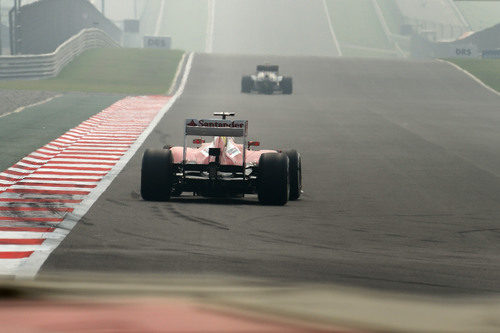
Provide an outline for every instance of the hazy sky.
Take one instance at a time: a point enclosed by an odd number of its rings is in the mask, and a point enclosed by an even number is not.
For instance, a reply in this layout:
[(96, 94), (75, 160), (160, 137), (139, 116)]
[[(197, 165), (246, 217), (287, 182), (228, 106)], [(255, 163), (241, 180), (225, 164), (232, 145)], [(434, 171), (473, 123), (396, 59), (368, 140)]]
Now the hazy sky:
[[(106, 16), (112, 20), (117, 20), (130, 19), (134, 18), (134, 5), (137, 4), (138, 15), (140, 15), (144, 4), (146, 0), (105, 0), (105, 12)], [(90, 0), (90, 2), (96, 6), (100, 11), (102, 7), (102, 0)], [(8, 7), (12, 5), (13, 1), (11, 0), (2, 0), (2, 7)], [(37, 1), (39, 0), (22, 0), (23, 5)]]
[[(105, 12), (106, 16), (112, 20), (134, 19), (135, 11), (134, 5), (138, 6), (137, 7), (137, 14), (140, 15), (143, 5), (146, 0), (105, 0)], [(90, 0), (100, 11), (102, 7), (102, 0)]]

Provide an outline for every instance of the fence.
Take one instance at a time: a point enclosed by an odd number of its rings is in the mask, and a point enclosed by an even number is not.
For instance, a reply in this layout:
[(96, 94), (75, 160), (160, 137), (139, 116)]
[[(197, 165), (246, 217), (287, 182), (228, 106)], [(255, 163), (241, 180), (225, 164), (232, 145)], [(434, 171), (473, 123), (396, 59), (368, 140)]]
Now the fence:
[(415, 18), (403, 17), (404, 24), (412, 27), (414, 32), (421, 35), (430, 41), (450, 40), (454, 40), (458, 38), (468, 31), (468, 28), (464, 26), (445, 24), (438, 22), (416, 19)]
[(111, 37), (101, 30), (94, 28), (85, 29), (69, 39), (58, 47), (54, 52), (48, 54), (34, 55), (6, 56), (0, 56), (0, 79), (27, 79), (44, 78), (57, 76), (62, 69), (77, 56), (89, 49), (103, 47), (120, 47)]

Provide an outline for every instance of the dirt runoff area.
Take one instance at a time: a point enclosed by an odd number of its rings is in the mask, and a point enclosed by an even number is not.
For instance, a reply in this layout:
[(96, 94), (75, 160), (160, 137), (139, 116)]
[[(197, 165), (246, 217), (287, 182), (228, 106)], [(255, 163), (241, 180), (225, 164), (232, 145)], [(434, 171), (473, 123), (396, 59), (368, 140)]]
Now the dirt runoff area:
[(54, 92), (35, 91), (21, 90), (6, 90), (0, 89), (0, 117), (16, 111), (19, 111), (24, 107), (39, 103), (42, 103), (58, 96), (60, 96), (60, 93)]

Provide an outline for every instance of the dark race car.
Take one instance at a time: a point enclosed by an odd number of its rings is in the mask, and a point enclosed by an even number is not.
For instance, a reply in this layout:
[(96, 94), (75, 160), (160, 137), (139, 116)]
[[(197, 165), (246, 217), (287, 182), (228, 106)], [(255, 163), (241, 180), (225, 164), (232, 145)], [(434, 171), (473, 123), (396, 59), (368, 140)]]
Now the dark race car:
[(290, 77), (279, 75), (279, 66), (275, 65), (258, 65), (255, 74), (243, 76), (241, 83), (241, 93), (249, 93), (254, 92), (266, 94), (272, 94), (276, 92), (280, 92), (283, 94), (292, 94), (293, 88), (292, 78)]
[[(251, 148), (261, 145), (256, 141), (247, 141), (248, 120), (229, 120), (225, 118), (235, 113), (215, 113), (224, 119), (187, 119), (185, 125), (184, 146), (171, 147), (167, 146), (158, 150), (146, 150), (143, 156), (141, 175), (141, 195), (146, 200), (167, 201), (173, 196), (179, 196), (184, 192), (207, 197), (242, 197), (246, 194), (257, 194), (261, 204), (284, 205), (289, 200), (297, 200), (301, 194), (302, 183), (300, 154), (294, 150), (283, 152), (279, 150), (255, 150)], [(197, 136), (192, 142), (199, 147), (187, 147), (188, 136)], [(206, 142), (203, 137), (213, 137), (212, 141)], [(242, 143), (237, 143), (237, 138)]]

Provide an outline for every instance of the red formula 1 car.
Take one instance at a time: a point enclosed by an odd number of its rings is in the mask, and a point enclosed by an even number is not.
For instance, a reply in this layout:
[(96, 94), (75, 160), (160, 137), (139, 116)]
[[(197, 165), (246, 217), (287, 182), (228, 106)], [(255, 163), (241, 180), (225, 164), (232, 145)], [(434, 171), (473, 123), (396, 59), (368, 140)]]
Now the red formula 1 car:
[[(300, 197), (302, 185), (301, 176), (301, 158), (299, 153), (294, 150), (283, 152), (276, 150), (253, 150), (261, 143), (254, 141), (247, 141), (248, 120), (228, 120), (227, 116), (234, 116), (234, 113), (214, 113), (223, 119), (186, 119), (185, 130), (184, 147), (171, 147), (167, 146), (160, 150), (146, 150), (143, 156), (141, 175), (141, 195), (146, 200), (167, 201), (173, 196), (180, 196), (184, 191), (207, 197), (242, 197), (246, 194), (258, 194), (258, 199), (262, 204), (283, 205), (289, 200), (295, 200)], [(187, 143), (190, 136), (197, 137), (192, 141), (199, 147), (188, 147)], [(213, 141), (205, 142), (204, 137), (212, 137)]]

